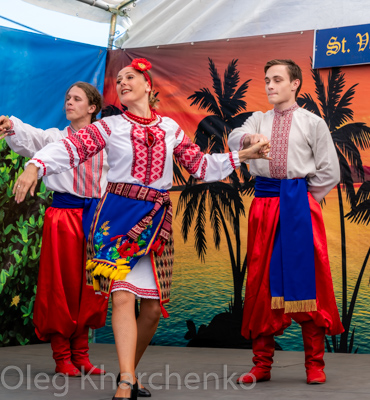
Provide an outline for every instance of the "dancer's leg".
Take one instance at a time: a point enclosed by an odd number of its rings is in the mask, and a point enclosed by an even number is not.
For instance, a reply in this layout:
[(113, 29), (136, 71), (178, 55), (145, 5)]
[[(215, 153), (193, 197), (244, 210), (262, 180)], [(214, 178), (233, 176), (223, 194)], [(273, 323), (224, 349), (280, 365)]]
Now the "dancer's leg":
[[(135, 382), (135, 357), (137, 341), (137, 326), (135, 314), (135, 295), (126, 291), (117, 291), (112, 294), (112, 325), (113, 329), (121, 376), (121, 379), (133, 383)], [(115, 396), (130, 398), (131, 391), (128, 385), (122, 384), (117, 389)]]
[(159, 300), (153, 299), (141, 299), (140, 308), (140, 313), (137, 319), (137, 345), (135, 359), (135, 366), (136, 368), (141, 358), (155, 333), (160, 319), (161, 311)]

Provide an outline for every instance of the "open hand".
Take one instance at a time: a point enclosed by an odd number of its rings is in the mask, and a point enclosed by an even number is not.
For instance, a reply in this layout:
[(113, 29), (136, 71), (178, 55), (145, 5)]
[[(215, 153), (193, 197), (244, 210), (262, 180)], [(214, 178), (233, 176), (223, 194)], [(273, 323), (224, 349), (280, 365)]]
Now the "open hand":
[(0, 115), (0, 140), (4, 138), (8, 135), (8, 133), (7, 131), (11, 129), (12, 126), (10, 120), (7, 116), (2, 115), (1, 117)]
[(34, 194), (38, 179), (38, 168), (33, 164), (29, 164), (24, 171), (18, 178), (14, 185), (13, 190), (13, 194), (15, 194), (15, 201), (18, 203), (22, 202), (25, 198), (29, 190), (32, 197)]

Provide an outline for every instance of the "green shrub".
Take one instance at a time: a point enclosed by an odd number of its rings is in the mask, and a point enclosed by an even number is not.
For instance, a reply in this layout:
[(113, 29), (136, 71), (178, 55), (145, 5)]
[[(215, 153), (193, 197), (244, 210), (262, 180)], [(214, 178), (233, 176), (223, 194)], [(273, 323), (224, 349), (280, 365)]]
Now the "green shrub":
[(22, 204), (16, 204), (12, 192), (14, 183), (23, 170), (26, 159), (18, 155), (9, 149), (5, 141), (1, 139), (0, 144), (0, 258), (1, 271), (0, 276), (0, 346), (21, 345), (38, 342), (32, 321), (33, 313), (33, 307), (35, 299), (40, 251), (41, 247), (43, 222), (46, 207), (51, 204), (51, 192), (46, 190), (45, 186), (40, 180), (37, 186), (35, 198), (28, 195)]

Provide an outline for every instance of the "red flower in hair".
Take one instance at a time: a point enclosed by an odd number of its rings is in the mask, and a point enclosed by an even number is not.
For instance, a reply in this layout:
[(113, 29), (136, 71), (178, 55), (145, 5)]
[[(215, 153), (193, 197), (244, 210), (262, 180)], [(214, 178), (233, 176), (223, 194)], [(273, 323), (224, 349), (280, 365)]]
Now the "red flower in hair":
[(151, 69), (152, 68), (152, 64), (147, 60), (145, 58), (141, 58), (139, 59), (134, 59), (131, 64), (133, 68), (142, 72), (144, 72)]

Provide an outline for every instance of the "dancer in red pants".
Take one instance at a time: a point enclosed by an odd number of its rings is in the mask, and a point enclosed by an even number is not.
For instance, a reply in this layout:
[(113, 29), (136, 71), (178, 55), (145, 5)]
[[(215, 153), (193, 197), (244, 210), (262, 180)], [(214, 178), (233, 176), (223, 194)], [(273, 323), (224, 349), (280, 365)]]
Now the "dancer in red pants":
[[(85, 272), (86, 254), (86, 241), (84, 233), (83, 223), (88, 233), (95, 208), (106, 187), (106, 174), (108, 169), (105, 151), (101, 153), (74, 169), (61, 174), (43, 178), (47, 189), (54, 191), (52, 207), (46, 209), (37, 290), (33, 320), (37, 336), (44, 341), (50, 340), (56, 365), (55, 372), (77, 377), (82, 372), (94, 374), (105, 373), (90, 363), (88, 352), (88, 337), (89, 327), (95, 328), (104, 326), (104, 317), (100, 320), (92, 319), (91, 310), (99, 307), (99, 298), (86, 284)], [(101, 108), (102, 99), (96, 88), (86, 82), (77, 82), (70, 87), (66, 93), (65, 103), (66, 117), (72, 123), (62, 131), (56, 128), (41, 130), (24, 123), (16, 117), (0, 117), (0, 138), (5, 136), (5, 139), (12, 150), (26, 157), (32, 157), (39, 150), (49, 143), (73, 136), (80, 129), (94, 121)]]
[(250, 173), (256, 177), (255, 196), (250, 209), (248, 230), (247, 265), (248, 271), (243, 315), (242, 334), (248, 339), (252, 339), (255, 365), (249, 373), (242, 376), (237, 381), (247, 383), (269, 380), (275, 345), (274, 336), (282, 334), (293, 319), (301, 325), (304, 345), (307, 383), (324, 383), (326, 379), (324, 368), (325, 334), (332, 335), (340, 334), (343, 330), (335, 300), (328, 257), (325, 230), (319, 202), (339, 181), (340, 175), (337, 154), (328, 127), (322, 119), (297, 105), (296, 99), (302, 84), (302, 73), (300, 67), (291, 60), (272, 60), (265, 65), (265, 87), (269, 102), (274, 105), (274, 109), (265, 113), (256, 112), (230, 134), (228, 143), (231, 150), (246, 148), (262, 139), (271, 141), (270, 163), (266, 163), (256, 160), (250, 160)]

